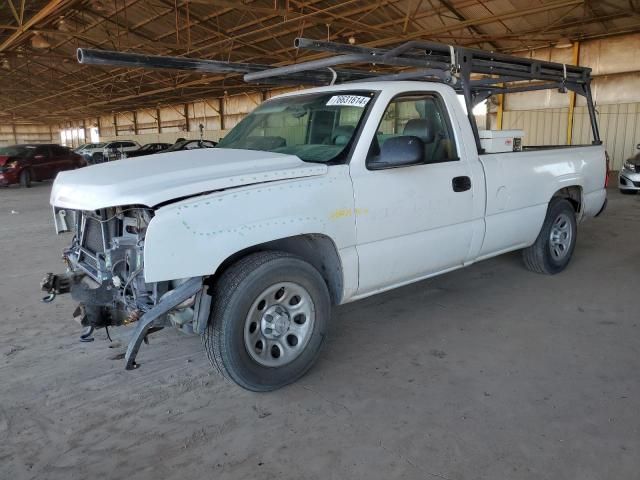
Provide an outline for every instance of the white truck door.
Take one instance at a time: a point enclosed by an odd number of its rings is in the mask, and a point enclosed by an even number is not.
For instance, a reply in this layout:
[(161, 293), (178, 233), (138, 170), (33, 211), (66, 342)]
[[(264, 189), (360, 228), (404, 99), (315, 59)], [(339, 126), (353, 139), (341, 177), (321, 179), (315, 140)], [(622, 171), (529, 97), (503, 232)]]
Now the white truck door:
[[(474, 197), (473, 193), (474, 171), (467, 162), (459, 159), (452, 123), (442, 98), (438, 93), (407, 93), (394, 97), (388, 104), (367, 155), (367, 163), (375, 155), (379, 155), (381, 146), (389, 138), (404, 135), (418, 136), (425, 144), (425, 164), (380, 170), (353, 167), (351, 171), (354, 190), (357, 233), (357, 248), (359, 259), (359, 296), (405, 283), (462, 265), (468, 258), (474, 234)], [(478, 182), (483, 182), (484, 178), (479, 174)]]

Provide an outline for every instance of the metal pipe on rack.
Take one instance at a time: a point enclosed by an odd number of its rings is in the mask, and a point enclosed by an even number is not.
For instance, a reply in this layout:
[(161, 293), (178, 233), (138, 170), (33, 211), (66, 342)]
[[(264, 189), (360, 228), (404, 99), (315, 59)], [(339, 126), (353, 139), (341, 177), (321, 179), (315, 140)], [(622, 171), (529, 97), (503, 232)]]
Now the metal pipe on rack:
[(421, 70), (415, 70), (406, 72), (402, 72), (394, 74), (383, 74), (378, 76), (368, 77), (361, 80), (355, 80), (358, 81), (366, 82), (377, 81), (388, 81), (411, 80), (423, 80), (431, 78), (440, 80), (444, 83), (452, 85), (456, 84), (456, 79), (452, 76), (451, 72), (438, 69), (423, 69)]
[(271, 68), (266, 65), (243, 63), (238, 63), (203, 59), (150, 55), (104, 50), (77, 48), (77, 61), (82, 64), (115, 66), (137, 68), (170, 69), (186, 70), (205, 73), (244, 73)]
[[(77, 53), (78, 62), (82, 64), (126, 67), (133, 68), (168, 69), (217, 74), (239, 74), (271, 70), (270, 66), (261, 64), (239, 63), (181, 57), (159, 56), (113, 51), (78, 48)], [(276, 79), (263, 83), (282, 85), (301, 84), (320, 85), (328, 83), (333, 76), (325, 72), (313, 72), (303, 71), (285, 78)], [(336, 73), (341, 82), (371, 76), (366, 72), (338, 70)]]

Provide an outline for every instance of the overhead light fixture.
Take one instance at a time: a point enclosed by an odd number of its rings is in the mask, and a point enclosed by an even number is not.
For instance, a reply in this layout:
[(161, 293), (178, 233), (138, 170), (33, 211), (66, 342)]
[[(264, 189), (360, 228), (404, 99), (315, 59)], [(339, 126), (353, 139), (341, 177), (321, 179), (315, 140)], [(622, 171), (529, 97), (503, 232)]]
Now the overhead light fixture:
[(31, 44), (33, 48), (40, 49), (45, 49), (50, 47), (51, 45), (50, 44), (45, 37), (38, 33), (36, 33), (31, 39)]
[(348, 38), (348, 42), (350, 45), (354, 45), (356, 42), (356, 41), (355, 37), (351, 36)]
[(60, 31), (65, 32), (70, 32), (71, 30), (70, 26), (69, 25), (65, 20), (64, 18), (61, 18), (58, 23), (57, 25), (57, 29)]
[(1, 63), (1, 68), (7, 70), (11, 70), (11, 66), (8, 59), (4, 58)]
[(92, 2), (90, 2), (91, 7), (97, 11), (102, 11), (106, 10), (106, 8), (104, 4), (101, 0), (95, 0)]

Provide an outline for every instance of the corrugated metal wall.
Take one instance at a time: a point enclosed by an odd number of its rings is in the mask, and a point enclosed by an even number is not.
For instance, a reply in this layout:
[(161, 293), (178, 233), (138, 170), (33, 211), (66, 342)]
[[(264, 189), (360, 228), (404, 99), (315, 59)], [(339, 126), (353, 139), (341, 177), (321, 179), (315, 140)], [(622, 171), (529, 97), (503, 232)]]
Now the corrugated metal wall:
[(9, 145), (19, 143), (59, 143), (59, 138), (58, 129), (48, 125), (14, 124), (16, 125), (6, 124), (0, 125), (0, 146)]
[(568, 108), (552, 108), (554, 109), (538, 110), (505, 111), (503, 115), (503, 129), (519, 129), (525, 132), (524, 144), (529, 146), (538, 145), (554, 145), (565, 144), (567, 139)]
[[(611, 168), (618, 171), (625, 160), (637, 152), (636, 146), (640, 141), (640, 103), (624, 103), (622, 104), (601, 105), (597, 107), (599, 125), (601, 138), (612, 160)], [(503, 129), (520, 129), (526, 131), (524, 145), (566, 145), (567, 137), (568, 108), (555, 108), (553, 109), (510, 111), (505, 111), (503, 117)], [(590, 121), (586, 106), (577, 106), (574, 112), (574, 118), (572, 140), (572, 145), (590, 144), (592, 137)]]

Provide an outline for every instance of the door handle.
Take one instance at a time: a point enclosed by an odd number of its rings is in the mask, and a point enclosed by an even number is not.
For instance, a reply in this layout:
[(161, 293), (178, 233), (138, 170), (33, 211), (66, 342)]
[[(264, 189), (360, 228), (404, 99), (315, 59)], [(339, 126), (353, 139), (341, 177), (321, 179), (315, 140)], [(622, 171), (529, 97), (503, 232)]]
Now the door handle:
[(452, 187), (454, 192), (462, 192), (467, 191), (471, 189), (471, 181), (470, 177), (466, 176), (459, 176), (452, 179)]

